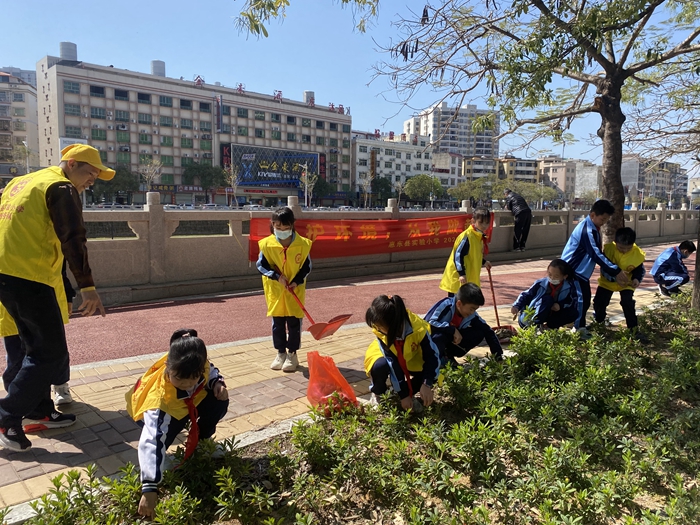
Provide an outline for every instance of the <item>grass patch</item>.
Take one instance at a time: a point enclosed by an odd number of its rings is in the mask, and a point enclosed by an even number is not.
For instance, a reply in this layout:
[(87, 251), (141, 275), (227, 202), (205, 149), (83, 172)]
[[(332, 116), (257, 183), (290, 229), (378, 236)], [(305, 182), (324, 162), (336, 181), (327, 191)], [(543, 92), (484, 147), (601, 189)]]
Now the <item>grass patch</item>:
[[(700, 314), (690, 309), (688, 295), (640, 317), (641, 329), (652, 337), (652, 345), (640, 346), (627, 330), (601, 327), (588, 342), (569, 332), (551, 330), (541, 335), (526, 330), (513, 340), (512, 348), (519, 354), (505, 363), (447, 371), (444, 383), (436, 392), (436, 403), (419, 416), (402, 412), (388, 400), (377, 410), (351, 408), (329, 419), (314, 413), (311, 422), (297, 424), (289, 435), (237, 451), (229, 441), (227, 457), (214, 461), (201, 451), (180, 469), (166, 474), (155, 521), (170, 524), (429, 524), (687, 524), (700, 522), (698, 479), (700, 444)], [(98, 480), (92, 471), (82, 478), (77, 474), (56, 478), (54, 491), (36, 505), (39, 515), (28, 523), (37, 525), (67, 523), (116, 524), (135, 522), (140, 486), (136, 469), (129, 464), (118, 481)]]

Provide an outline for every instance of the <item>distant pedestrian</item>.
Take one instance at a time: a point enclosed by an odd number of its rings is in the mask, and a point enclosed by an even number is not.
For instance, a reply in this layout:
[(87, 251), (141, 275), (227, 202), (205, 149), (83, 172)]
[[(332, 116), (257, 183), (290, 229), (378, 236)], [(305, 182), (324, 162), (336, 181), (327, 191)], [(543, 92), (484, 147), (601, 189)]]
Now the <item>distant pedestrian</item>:
[(272, 335), (274, 347), (277, 351), (277, 355), (269, 367), (274, 370), (281, 370), (285, 372), (294, 372), (298, 366), (297, 352), (301, 343), (301, 324), (304, 314), (293, 294), (304, 304), (306, 279), (312, 268), (310, 253), (312, 242), (296, 232), (294, 226), (295, 218), (292, 210), (287, 207), (280, 207), (272, 215), (270, 225), (271, 235), (258, 242), (260, 252), (257, 263), (258, 270), (263, 276), (263, 286), (267, 307), (267, 315), (272, 318)]
[(514, 220), (513, 251), (524, 251), (531, 225), (532, 219), (532, 211), (523, 197), (509, 189), (505, 189), (503, 194), (507, 197), (505, 207), (513, 213)]
[(669, 248), (662, 252), (656, 260), (651, 270), (652, 277), (659, 287), (659, 292), (666, 297), (676, 294), (680, 292), (680, 286), (688, 282), (690, 278), (688, 270), (683, 261), (696, 251), (696, 245), (691, 241), (683, 241), (679, 246)]

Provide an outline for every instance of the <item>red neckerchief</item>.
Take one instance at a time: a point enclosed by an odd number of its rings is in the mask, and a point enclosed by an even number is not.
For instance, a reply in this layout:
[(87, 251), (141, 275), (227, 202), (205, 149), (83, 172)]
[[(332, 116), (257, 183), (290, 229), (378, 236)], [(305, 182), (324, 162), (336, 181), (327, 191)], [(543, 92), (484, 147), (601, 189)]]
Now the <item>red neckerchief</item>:
[(557, 295), (559, 291), (563, 285), (563, 281), (558, 284), (560, 285), (555, 286), (550, 283), (548, 284), (551, 288), (551, 294), (552, 298), (556, 300), (557, 299)]
[(400, 340), (398, 339), (394, 341), (394, 345), (400, 366), (405, 376), (409, 392), (409, 396), (413, 396), (413, 392), (411, 380), (406, 361), (403, 353), (404, 343), (403, 339)]
[(450, 325), (458, 328), (460, 325), (464, 318), (460, 315), (458, 311), (455, 311), (451, 321), (450, 320)]
[(194, 399), (199, 392), (204, 388), (206, 381), (203, 381), (189, 397), (183, 399), (188, 409), (190, 420), (190, 428), (185, 445), (185, 454), (182, 462), (178, 466), (178, 467), (194, 453), (199, 440), (199, 427), (197, 422), (198, 416), (198, 412), (196, 407), (194, 404)]

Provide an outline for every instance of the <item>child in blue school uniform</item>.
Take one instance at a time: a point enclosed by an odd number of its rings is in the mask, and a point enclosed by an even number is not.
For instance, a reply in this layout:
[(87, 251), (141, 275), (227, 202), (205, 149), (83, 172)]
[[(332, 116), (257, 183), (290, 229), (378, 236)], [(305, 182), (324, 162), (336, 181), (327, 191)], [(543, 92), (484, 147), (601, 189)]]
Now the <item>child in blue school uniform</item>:
[(662, 252), (656, 260), (651, 270), (651, 274), (658, 287), (661, 294), (667, 297), (679, 293), (680, 287), (688, 282), (690, 278), (688, 270), (683, 261), (696, 251), (696, 245), (691, 241), (683, 241), (679, 246), (669, 248)]
[[(575, 322), (579, 314), (579, 293), (571, 278), (574, 273), (570, 265), (561, 259), (553, 259), (547, 269), (547, 277), (539, 279), (526, 291), (522, 292), (511, 307), (511, 312), (522, 328), (526, 328), (534, 324), (541, 328), (555, 329)], [(526, 310), (529, 306), (533, 311), (532, 317), (526, 316)]]

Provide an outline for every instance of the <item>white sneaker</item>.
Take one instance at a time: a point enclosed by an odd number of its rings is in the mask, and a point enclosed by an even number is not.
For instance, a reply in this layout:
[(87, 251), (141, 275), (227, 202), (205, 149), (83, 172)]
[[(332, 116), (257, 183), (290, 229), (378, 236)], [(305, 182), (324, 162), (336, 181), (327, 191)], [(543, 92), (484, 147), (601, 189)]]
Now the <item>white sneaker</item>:
[(273, 370), (282, 370), (284, 365), (285, 365), (287, 358), (287, 353), (285, 352), (279, 352), (276, 357), (271, 364), (270, 367)]
[(368, 402), (368, 405), (373, 408), (378, 408), (380, 404), (378, 397), (373, 393), (372, 392)]
[(282, 372), (295, 372), (299, 364), (298, 359), (296, 352), (290, 352), (287, 356), (287, 358), (282, 367)]
[(71, 395), (68, 382), (61, 385), (53, 385), (54, 397), (54, 402), (56, 406), (73, 403), (73, 399)]

